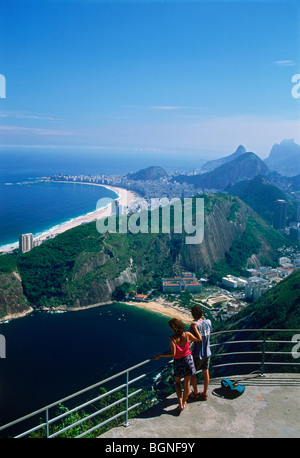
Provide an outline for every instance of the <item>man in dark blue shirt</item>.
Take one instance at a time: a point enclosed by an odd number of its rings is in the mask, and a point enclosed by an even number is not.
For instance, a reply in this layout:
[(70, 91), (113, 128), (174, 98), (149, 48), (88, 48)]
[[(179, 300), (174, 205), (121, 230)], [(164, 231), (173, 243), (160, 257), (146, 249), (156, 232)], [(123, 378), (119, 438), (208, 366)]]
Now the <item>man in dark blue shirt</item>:
[(194, 319), (190, 327), (190, 332), (195, 335), (195, 330), (197, 327), (203, 341), (194, 343), (194, 347), (192, 353), (195, 365), (197, 371), (202, 370), (203, 378), (203, 382), (204, 386), (203, 391), (198, 393), (197, 388), (197, 375), (192, 376), (191, 383), (193, 387), (193, 391), (190, 395), (190, 399), (194, 399), (207, 400), (207, 392), (209, 384), (209, 359), (211, 355), (210, 346), (210, 337), (212, 326), (210, 319), (202, 319), (202, 310), (200, 306), (193, 306), (191, 310), (192, 315)]

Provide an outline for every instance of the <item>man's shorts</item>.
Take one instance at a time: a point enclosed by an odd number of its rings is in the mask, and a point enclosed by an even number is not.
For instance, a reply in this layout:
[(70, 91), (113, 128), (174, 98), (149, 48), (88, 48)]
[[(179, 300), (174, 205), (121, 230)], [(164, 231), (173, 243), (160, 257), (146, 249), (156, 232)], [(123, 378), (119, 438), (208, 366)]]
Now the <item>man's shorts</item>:
[(197, 371), (201, 370), (205, 370), (208, 369), (209, 365), (209, 361), (210, 357), (209, 357), (202, 359), (198, 358), (200, 357), (193, 357), (196, 370)]

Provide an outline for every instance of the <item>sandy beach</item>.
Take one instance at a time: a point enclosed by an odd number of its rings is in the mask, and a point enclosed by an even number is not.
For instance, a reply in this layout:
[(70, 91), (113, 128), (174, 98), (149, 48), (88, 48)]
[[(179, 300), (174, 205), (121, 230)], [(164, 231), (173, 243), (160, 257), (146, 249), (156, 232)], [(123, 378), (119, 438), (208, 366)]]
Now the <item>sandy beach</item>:
[[(132, 301), (128, 301), (120, 302), (127, 305), (142, 308), (146, 310), (161, 314), (170, 318), (176, 318), (182, 321), (186, 324), (190, 324), (192, 320), (191, 312), (180, 307), (176, 306), (160, 297), (158, 299), (151, 301), (140, 302)], [(109, 305), (113, 305), (115, 301), (108, 301), (89, 305), (82, 307), (70, 307), (62, 306), (57, 308), (56, 310), (76, 311)]]
[[(107, 206), (94, 211), (78, 217), (72, 220), (65, 223), (58, 227), (53, 229), (45, 234), (44, 234), (34, 239), (36, 240), (43, 239), (47, 236), (55, 235), (59, 234), (84, 223), (88, 223), (100, 218), (110, 216), (111, 212), (110, 205)], [(118, 196), (117, 200), (121, 206), (127, 206), (138, 197), (132, 192), (122, 188), (106, 185), (102, 185), (94, 183), (79, 183), (94, 186), (101, 186), (111, 190), (111, 191), (115, 192)]]
[(176, 306), (175, 306), (168, 302), (161, 299), (155, 300), (157, 301), (140, 302), (126, 301), (125, 303), (129, 305), (135, 306), (167, 316), (171, 318), (176, 318), (180, 320), (189, 325), (192, 321), (192, 317), (190, 312)]
[[(173, 318), (177, 318), (181, 320), (186, 324), (190, 324), (192, 318), (189, 312), (160, 298), (154, 301), (142, 302), (127, 301), (126, 304), (138, 307), (158, 313)], [(108, 206), (73, 219), (53, 228), (39, 236), (34, 238), (34, 240), (44, 240), (48, 237), (55, 236), (66, 231), (84, 223), (95, 221), (97, 219), (109, 216), (111, 212), (110, 206)], [(131, 202), (132, 202), (138, 198), (136, 194), (123, 188), (106, 185), (102, 185), (94, 183), (83, 183), (85, 184), (95, 186), (103, 186), (115, 192), (118, 196), (117, 200), (121, 206), (129, 206)], [(16, 247), (5, 247), (0, 248), (0, 251), (7, 252)], [(92, 306), (98, 306), (101, 304), (95, 304)], [(79, 306), (78, 310), (83, 310)]]
[[(45, 240), (46, 238), (50, 238), (66, 231), (84, 223), (88, 223), (101, 218), (109, 216), (111, 213), (110, 205), (107, 206), (94, 211), (78, 217), (50, 229), (39, 236), (38, 237), (34, 237), (34, 241)], [(125, 189), (108, 185), (104, 185), (95, 183), (79, 183), (94, 186), (101, 186), (111, 190), (117, 194), (119, 198), (116, 198), (120, 205), (125, 207), (138, 198), (138, 196), (134, 193)], [(0, 247), (0, 252), (8, 252), (18, 247), (18, 243), (11, 246), (6, 246)], [(67, 181), (63, 181), (63, 183), (68, 183)]]

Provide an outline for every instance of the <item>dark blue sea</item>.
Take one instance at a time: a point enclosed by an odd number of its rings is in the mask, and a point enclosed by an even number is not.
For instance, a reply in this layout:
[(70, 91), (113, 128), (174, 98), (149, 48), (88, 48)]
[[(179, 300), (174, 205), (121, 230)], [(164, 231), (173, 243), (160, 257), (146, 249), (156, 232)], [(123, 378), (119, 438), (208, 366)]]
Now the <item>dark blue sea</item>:
[[(35, 312), (25, 317), (0, 324), (0, 333), (6, 338), (6, 358), (0, 358), (0, 426), (14, 420), (96, 383), (127, 368), (146, 360), (169, 347), (168, 338), (170, 331), (167, 317), (133, 306), (120, 303), (96, 307), (80, 311), (59, 313)], [(160, 360), (159, 364), (167, 362)], [(121, 379), (120, 384), (126, 380)]]
[[(154, 165), (165, 167), (169, 173), (171, 164), (173, 170), (182, 168), (182, 160), (173, 156), (170, 162), (170, 157), (156, 156), (147, 156), (134, 154), (113, 152), (77, 152), (66, 150), (62, 152), (41, 150), (5, 151), (0, 151), (0, 247), (18, 243), (19, 234), (31, 232), (35, 237), (43, 234), (54, 227), (79, 216), (95, 210), (97, 202), (101, 197), (115, 198), (116, 194), (106, 188), (75, 183), (41, 183), (36, 180), (61, 173), (70, 175), (123, 174), (137, 171), (142, 168)], [(185, 165), (189, 161), (185, 160)], [(192, 163), (186, 167), (191, 167)]]
[(98, 200), (104, 197), (117, 198), (116, 194), (106, 188), (98, 186), (88, 186), (84, 184), (72, 183), (39, 182), (40, 179), (60, 173), (75, 174), (86, 174), (107, 173), (107, 166), (105, 170), (94, 163), (89, 164), (82, 158), (80, 166), (79, 159), (71, 161), (67, 156), (57, 157), (55, 164), (53, 157), (48, 155), (36, 157), (35, 155), (16, 153), (8, 155), (0, 154), (0, 247), (12, 244), (18, 244), (19, 234), (31, 232), (36, 237), (53, 228), (84, 214), (95, 211)]
[[(34, 312), (28, 316), (0, 324), (0, 332), (6, 339), (6, 358), (0, 358), (0, 425), (13, 420), (97, 382), (128, 367), (152, 357), (155, 354), (168, 348), (169, 327), (167, 318), (157, 314), (123, 304), (114, 304), (80, 311), (55, 314), (43, 312)], [(125, 173), (151, 164), (144, 161), (129, 161), (128, 157), (113, 161), (111, 156), (58, 155), (48, 154), (43, 156), (31, 153), (0, 153), (0, 246), (17, 241), (20, 233), (31, 232), (36, 235), (77, 216), (93, 211), (99, 198), (112, 195), (106, 188), (76, 184), (46, 183), (35, 183), (36, 179), (59, 173), (77, 174), (112, 173)]]

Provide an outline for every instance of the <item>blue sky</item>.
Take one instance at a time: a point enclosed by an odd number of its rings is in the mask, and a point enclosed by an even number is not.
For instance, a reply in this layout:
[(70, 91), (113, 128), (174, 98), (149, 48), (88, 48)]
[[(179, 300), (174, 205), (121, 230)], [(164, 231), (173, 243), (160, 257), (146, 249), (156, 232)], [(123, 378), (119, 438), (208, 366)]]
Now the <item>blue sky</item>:
[(84, 151), (130, 151), (146, 155), (154, 152), (166, 155), (215, 157), (232, 153), (241, 144), (262, 157), (267, 157), (272, 146), (285, 138), (293, 138), (300, 144), (299, 112), (300, 100), (292, 97), (292, 76), (300, 71), (299, 2), (291, 0), (231, 1), (196, 0), (192, 1), (130, 1), (112, 0), (62, 1), (0, 0), (0, 72), (6, 78), (6, 98), (0, 99), (0, 142), (3, 148), (35, 148), (48, 151), (75, 148)]

